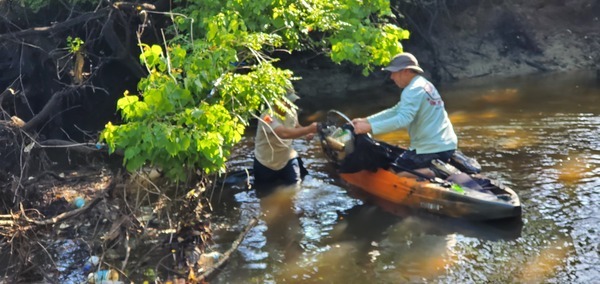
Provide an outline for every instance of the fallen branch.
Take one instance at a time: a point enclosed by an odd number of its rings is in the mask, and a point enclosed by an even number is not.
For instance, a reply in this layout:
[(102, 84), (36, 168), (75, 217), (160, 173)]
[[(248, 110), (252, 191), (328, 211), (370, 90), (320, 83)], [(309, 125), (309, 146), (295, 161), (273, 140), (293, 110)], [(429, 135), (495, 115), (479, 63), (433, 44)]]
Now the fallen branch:
[(212, 276), (216, 271), (224, 266), (231, 256), (237, 249), (244, 238), (253, 226), (254, 227), (257, 223), (259, 219), (253, 218), (244, 230), (232, 244), (232, 246), (229, 250), (225, 252), (219, 261), (213, 266), (206, 270), (203, 274), (198, 277), (197, 282), (200, 283), (204, 283), (204, 281)]
[(11, 214), (7, 214), (5, 215), (0, 215), (0, 227), (12, 227), (14, 224), (14, 220), (12, 220), (16, 217)]
[(67, 100), (68, 97), (79, 90), (82, 87), (80, 86), (72, 88), (66, 89), (59, 92), (54, 93), (48, 102), (44, 105), (43, 109), (25, 124), (22, 128), (24, 132), (31, 133), (35, 129), (37, 129), (46, 124), (61, 110), (63, 101)]
[(117, 183), (115, 178), (113, 178), (108, 186), (99, 194), (87, 204), (80, 208), (65, 212), (54, 217), (43, 220), (38, 220), (32, 219), (27, 217), (21, 203), (21, 211), (22, 215), (26, 221), (32, 224), (39, 226), (43, 226), (55, 224), (63, 221), (67, 219), (78, 215), (92, 208), (102, 200), (110, 192), (115, 188)]
[(65, 140), (55, 139), (50, 139), (39, 142), (39, 148), (67, 148), (71, 151), (75, 151), (84, 154), (90, 154), (94, 153), (99, 152), (101, 148), (99, 144), (93, 143), (79, 143)]
[(10, 94), (11, 95), (15, 95), (19, 92), (18, 87), (18, 80), (14, 80), (10, 85), (6, 87), (6, 89), (2, 92), (0, 94), (0, 109), (3, 102), (4, 98)]
[(16, 32), (9, 32), (4, 34), (0, 34), (0, 41), (8, 39), (8, 38), (19, 39), (29, 36), (34, 35), (49, 33), (56, 33), (70, 28), (76, 26), (78, 26), (89, 21), (98, 19), (106, 17), (111, 10), (111, 9), (106, 8), (92, 13), (86, 13), (79, 16), (66, 21), (57, 23), (51, 26), (40, 27), (36, 27), (29, 29), (23, 30)]

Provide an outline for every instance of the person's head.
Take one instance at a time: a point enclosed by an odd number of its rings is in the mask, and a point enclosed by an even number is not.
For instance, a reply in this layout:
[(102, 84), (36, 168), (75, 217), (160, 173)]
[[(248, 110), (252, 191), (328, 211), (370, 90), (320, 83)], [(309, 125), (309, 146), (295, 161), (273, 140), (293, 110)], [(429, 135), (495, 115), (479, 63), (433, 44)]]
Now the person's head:
[(294, 87), (291, 87), (287, 89), (286, 97), (290, 102), (294, 103), (301, 98), (296, 94)]
[(409, 53), (400, 53), (393, 57), (392, 61), (382, 70), (390, 71), (391, 73), (390, 78), (401, 88), (406, 87), (414, 77), (419, 74), (423, 73), (422, 69), (419, 65), (417, 60), (415, 56)]
[[(297, 107), (295, 104), (296, 101), (300, 99), (300, 98), (296, 93), (295, 88), (291, 85), (287, 87), (286, 88), (286, 92), (285, 97), (288, 101), (283, 101), (284, 106), (290, 109), (296, 109)], [(286, 111), (287, 110), (278, 106), (276, 108), (277, 112), (283, 115)]]

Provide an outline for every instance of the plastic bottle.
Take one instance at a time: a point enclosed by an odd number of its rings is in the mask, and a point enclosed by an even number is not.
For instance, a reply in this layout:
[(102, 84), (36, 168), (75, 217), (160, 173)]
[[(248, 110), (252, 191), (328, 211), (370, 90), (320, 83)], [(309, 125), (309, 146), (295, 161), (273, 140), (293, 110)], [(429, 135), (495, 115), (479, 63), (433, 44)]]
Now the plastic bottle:
[(79, 196), (74, 199), (73, 200), (73, 204), (78, 208), (80, 208), (84, 206), (85, 204), (85, 199), (82, 197)]

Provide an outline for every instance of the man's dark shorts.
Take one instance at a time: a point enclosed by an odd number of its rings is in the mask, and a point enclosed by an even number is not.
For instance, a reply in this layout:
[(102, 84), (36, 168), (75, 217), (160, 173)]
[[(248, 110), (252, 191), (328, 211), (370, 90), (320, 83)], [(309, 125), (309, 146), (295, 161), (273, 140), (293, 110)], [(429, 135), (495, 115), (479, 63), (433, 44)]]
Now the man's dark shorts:
[(396, 159), (395, 163), (409, 169), (428, 168), (431, 164), (431, 160), (438, 159), (444, 162), (449, 162), (455, 151), (456, 150), (452, 150), (435, 153), (421, 154), (417, 154), (415, 150), (407, 150)]
[(299, 157), (289, 160), (288, 163), (281, 169), (276, 171), (269, 168), (263, 165), (254, 157), (254, 182), (255, 186), (258, 185), (272, 184), (289, 185), (300, 183), (304, 177), (304, 176), (308, 174), (307, 170), (304, 167), (301, 159)]

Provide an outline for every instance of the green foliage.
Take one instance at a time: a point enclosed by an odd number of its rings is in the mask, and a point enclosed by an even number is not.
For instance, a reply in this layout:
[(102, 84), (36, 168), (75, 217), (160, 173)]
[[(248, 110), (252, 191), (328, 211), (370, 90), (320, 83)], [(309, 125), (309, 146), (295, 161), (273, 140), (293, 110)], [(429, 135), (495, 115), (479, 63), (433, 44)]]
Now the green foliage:
[(73, 38), (70, 36), (68, 36), (67, 39), (67, 43), (68, 49), (71, 54), (73, 54), (79, 51), (84, 42), (81, 38), (77, 37)]
[(138, 83), (138, 95), (125, 94), (117, 103), (124, 122), (120, 125), (107, 124), (101, 136), (111, 150), (122, 149), (124, 153), (124, 162), (129, 170), (135, 170), (147, 164), (161, 168), (171, 177), (182, 180), (198, 169), (210, 174), (224, 170), (226, 160), (233, 146), (241, 139), (248, 122), (257, 111), (275, 105), (284, 106), (286, 87), (295, 79), (291, 71), (278, 68), (273, 65), (276, 60), (270, 57), (273, 51), (282, 49), (290, 51), (312, 50), (328, 54), (336, 62), (348, 61), (362, 66), (365, 76), (376, 66), (387, 64), (393, 55), (402, 51), (401, 40), (409, 38), (408, 32), (390, 23), (391, 16), (389, 1), (327, 0), (306, 0), (302, 1), (270, 0), (186, 1), (176, 0), (170, 39), (166, 50), (158, 45), (143, 45), (140, 59), (149, 71), (149, 75)]
[[(190, 31), (191, 26), (196, 34), (209, 34), (209, 30), (215, 32), (210, 26), (215, 22), (230, 23), (233, 32), (236, 25), (249, 33), (269, 31), (281, 37), (285, 47), (290, 50), (312, 50), (329, 53), (334, 62), (348, 61), (365, 67), (365, 75), (376, 66), (386, 65), (392, 56), (402, 51), (401, 40), (408, 39), (410, 33), (388, 22), (393, 18), (388, 0), (367, 1), (351, 0), (307, 0), (303, 1), (281, 0), (276, 1), (264, 0), (199, 1), (192, 2), (180, 0), (175, 3), (186, 3), (186, 7), (181, 7), (176, 11), (188, 15), (190, 19), (195, 19), (192, 25), (186, 20), (179, 18), (176, 26), (182, 31)], [(225, 28), (219, 32), (228, 32)]]

